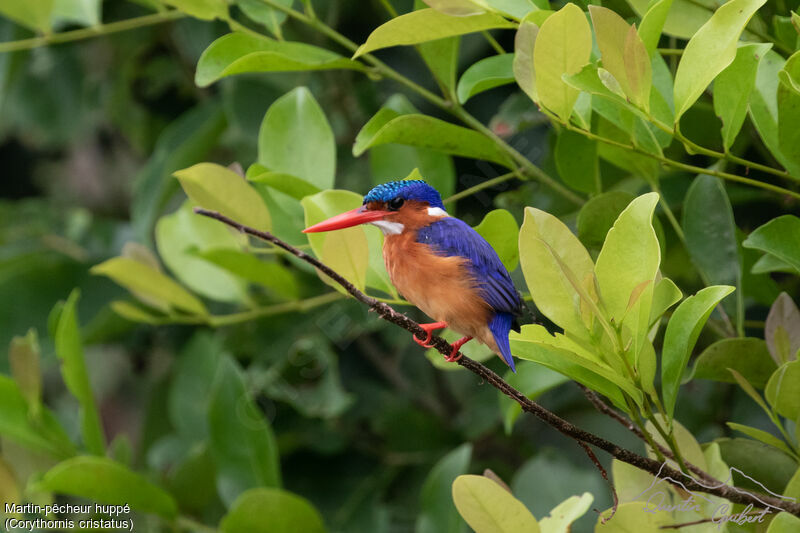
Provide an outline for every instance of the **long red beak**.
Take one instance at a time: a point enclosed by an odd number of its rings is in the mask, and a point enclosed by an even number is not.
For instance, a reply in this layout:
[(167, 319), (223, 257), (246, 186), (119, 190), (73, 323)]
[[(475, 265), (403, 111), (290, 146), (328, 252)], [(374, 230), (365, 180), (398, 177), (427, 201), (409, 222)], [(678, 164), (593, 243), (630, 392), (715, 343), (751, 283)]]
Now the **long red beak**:
[(372, 210), (368, 210), (363, 206), (335, 216), (324, 221), (304, 229), (302, 233), (326, 232), (350, 227), (382, 219), (382, 218), (392, 213), (390, 211)]

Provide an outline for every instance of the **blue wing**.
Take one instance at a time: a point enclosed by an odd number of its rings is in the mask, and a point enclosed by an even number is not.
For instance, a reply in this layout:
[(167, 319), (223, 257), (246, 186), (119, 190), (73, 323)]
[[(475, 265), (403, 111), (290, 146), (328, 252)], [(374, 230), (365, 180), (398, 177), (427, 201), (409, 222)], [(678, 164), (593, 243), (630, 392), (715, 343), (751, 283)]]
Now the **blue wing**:
[(521, 301), (508, 272), (489, 243), (465, 222), (453, 217), (445, 217), (417, 231), (417, 241), (430, 245), (440, 254), (446, 256), (460, 256), (467, 259), (473, 274), (480, 283), (481, 295), (494, 311), (517, 316), (521, 314)]

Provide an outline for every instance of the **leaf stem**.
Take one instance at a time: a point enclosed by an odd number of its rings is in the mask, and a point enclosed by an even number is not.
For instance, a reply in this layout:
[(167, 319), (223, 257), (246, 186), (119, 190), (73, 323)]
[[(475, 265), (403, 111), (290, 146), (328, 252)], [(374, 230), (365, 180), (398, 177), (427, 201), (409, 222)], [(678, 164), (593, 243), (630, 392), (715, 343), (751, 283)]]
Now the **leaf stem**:
[(497, 54), (502, 55), (507, 53), (495, 38), (491, 34), (487, 29), (481, 32), (486, 40), (490, 45), (497, 53)]
[(267, 316), (291, 312), (304, 312), (319, 306), (327, 304), (337, 300), (343, 299), (345, 296), (338, 292), (330, 292), (325, 294), (303, 300), (292, 301), (248, 310), (242, 312), (225, 315), (212, 316), (207, 318), (206, 322), (213, 327), (217, 327), (239, 323)]
[(90, 38), (157, 24), (182, 18), (187, 15), (177, 10), (170, 10), (110, 23), (98, 25), (80, 29), (21, 40), (4, 42), (0, 43), (0, 53), (23, 50), (54, 44), (58, 44)]
[(518, 170), (506, 173), (502, 175), (482, 182), (474, 186), (457, 193), (443, 200), (444, 204), (452, 203), (482, 190), (499, 184), (518, 176)]

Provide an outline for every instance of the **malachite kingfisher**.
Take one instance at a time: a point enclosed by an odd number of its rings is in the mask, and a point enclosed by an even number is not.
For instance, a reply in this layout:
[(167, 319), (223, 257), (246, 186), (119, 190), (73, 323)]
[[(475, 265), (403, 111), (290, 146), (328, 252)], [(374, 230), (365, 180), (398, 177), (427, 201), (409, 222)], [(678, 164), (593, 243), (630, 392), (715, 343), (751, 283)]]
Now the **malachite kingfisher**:
[(413, 338), (421, 346), (428, 347), (433, 330), (449, 328), (465, 336), (453, 344), (453, 352), (445, 359), (452, 362), (460, 359), (459, 348), (473, 338), (486, 345), (503, 359), (514, 372), (515, 367), (509, 344), (509, 331), (519, 331), (518, 319), (523, 311), (522, 301), (507, 270), (490, 244), (470, 226), (461, 220), (447, 214), (439, 192), (422, 180), (403, 180), (389, 182), (375, 187), (364, 197), (362, 206), (306, 228), (303, 233), (331, 231), (363, 224), (371, 224), (381, 229), (384, 235), (383, 256), (390, 279), (401, 295), (437, 322), (420, 325), (428, 333), (425, 339)]

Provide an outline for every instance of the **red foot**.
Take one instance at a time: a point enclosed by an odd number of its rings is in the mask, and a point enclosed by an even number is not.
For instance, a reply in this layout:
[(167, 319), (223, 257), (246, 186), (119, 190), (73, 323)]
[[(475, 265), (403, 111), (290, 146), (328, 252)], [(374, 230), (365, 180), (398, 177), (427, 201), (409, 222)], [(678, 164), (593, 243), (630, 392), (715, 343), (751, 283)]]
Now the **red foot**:
[(453, 349), (450, 355), (444, 357), (445, 361), (450, 362), (456, 362), (461, 358), (463, 354), (459, 353), (460, 348), (474, 337), (467, 336), (460, 339), (452, 344)]
[(445, 322), (433, 322), (435, 323), (424, 324), (420, 324), (421, 329), (425, 330), (427, 334), (426, 338), (424, 340), (420, 339), (415, 335), (413, 336), (413, 340), (422, 347), (429, 348), (431, 347), (430, 342), (432, 337), (432, 333), (434, 330), (446, 328), (449, 325)]

